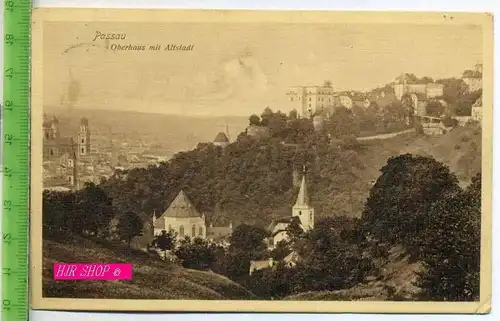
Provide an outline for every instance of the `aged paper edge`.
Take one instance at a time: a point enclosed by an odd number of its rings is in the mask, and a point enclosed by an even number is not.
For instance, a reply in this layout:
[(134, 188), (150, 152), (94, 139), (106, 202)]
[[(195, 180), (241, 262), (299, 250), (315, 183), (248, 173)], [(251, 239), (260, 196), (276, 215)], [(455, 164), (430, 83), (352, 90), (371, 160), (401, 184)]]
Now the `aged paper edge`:
[[(88, 9), (41, 8), (33, 10), (32, 21), (31, 155), (30, 244), (30, 303), (32, 309), (57, 310), (130, 311), (232, 312), (369, 313), (464, 313), (479, 314), (489, 313), (491, 309), (492, 279), (492, 143), (493, 117), (493, 14), (487, 13), (386, 12), (285, 11), (225, 10), (188, 10)], [(427, 302), (327, 301), (276, 301), (194, 300), (138, 300), (128, 299), (118, 300), (104, 299), (42, 298), (42, 192), (43, 188), (42, 175), (43, 136), (37, 131), (42, 127), (43, 111), (43, 25), (45, 21), (87, 22), (139, 22), (150, 23), (183, 22), (216, 22), (220, 23), (241, 22), (311, 23), (406, 24), (415, 24), (480, 25), (483, 31), (483, 102), (483, 106), (482, 140), (482, 220), (480, 285), (481, 283), (480, 302), (455, 303)]]

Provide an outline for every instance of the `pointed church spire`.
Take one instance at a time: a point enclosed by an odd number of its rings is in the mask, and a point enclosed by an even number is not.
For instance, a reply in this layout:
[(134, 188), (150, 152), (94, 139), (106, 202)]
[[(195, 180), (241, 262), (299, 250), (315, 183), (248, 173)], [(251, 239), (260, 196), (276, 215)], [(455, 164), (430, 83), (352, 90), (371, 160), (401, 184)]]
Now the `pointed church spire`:
[(305, 175), (306, 169), (304, 165), (303, 170), (303, 175), (301, 183), (300, 188), (295, 205), (297, 207), (305, 207), (309, 206), (309, 199), (307, 190), (306, 177), (306, 173)]

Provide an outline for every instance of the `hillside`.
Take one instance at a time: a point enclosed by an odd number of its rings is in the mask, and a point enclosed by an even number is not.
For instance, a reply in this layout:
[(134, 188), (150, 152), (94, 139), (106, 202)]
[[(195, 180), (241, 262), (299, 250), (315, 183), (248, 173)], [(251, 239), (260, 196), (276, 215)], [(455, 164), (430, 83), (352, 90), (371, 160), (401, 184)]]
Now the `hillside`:
[(432, 156), (437, 160), (449, 166), (451, 171), (455, 173), (462, 184), (468, 184), (472, 176), (476, 173), (481, 171), (481, 161), (482, 139), (480, 126), (476, 124), (471, 124), (464, 127), (459, 127), (455, 128), (443, 136), (433, 137), (420, 137), (409, 142), (401, 151), (402, 154), (408, 152), (424, 156)]
[(359, 218), (374, 181), (389, 158), (406, 153), (431, 156), (449, 166), (463, 184), (467, 184), (474, 173), (480, 170), (480, 129), (471, 125), (464, 128), (457, 128), (440, 137), (421, 137), (414, 133), (409, 133), (388, 139), (354, 142), (345, 141), (330, 145), (319, 140), (313, 140), (313, 145), (306, 147), (290, 147), (275, 141), (263, 141), (242, 137), (223, 150), (213, 145), (200, 145), (195, 149), (179, 153), (168, 162), (152, 168), (128, 171), (125, 181), (120, 177), (112, 177), (102, 185), (119, 210), (133, 210), (139, 213), (163, 212), (180, 190), (184, 190), (200, 212), (204, 212), (209, 220), (233, 221), (236, 225), (242, 222), (267, 225), (274, 216), (289, 215), (299, 187), (293, 185), (293, 170), (301, 168), (305, 164), (308, 170), (308, 182), (311, 200), (316, 210), (316, 218), (343, 215)]
[[(371, 188), (371, 181), (377, 179), (380, 174), (380, 170), (390, 157), (408, 153), (424, 156), (430, 156), (450, 167), (450, 170), (456, 174), (462, 186), (468, 185), (473, 175), (481, 170), (481, 128), (477, 125), (471, 124), (464, 127), (459, 127), (454, 129), (442, 136), (420, 136), (410, 133), (387, 139), (376, 140), (360, 142), (360, 146), (353, 152), (345, 153), (340, 157), (345, 157), (347, 168), (338, 167), (335, 162), (327, 159), (321, 171), (321, 177), (311, 187), (312, 191), (312, 198), (319, 215), (324, 216), (347, 213), (351, 216), (360, 217), (365, 202)], [(326, 170), (329, 166), (333, 170)], [(348, 180), (349, 174), (353, 178)]]
[[(142, 251), (125, 249), (122, 244), (113, 247), (88, 240), (80, 238), (75, 241), (66, 240), (64, 244), (53, 241), (45, 240), (43, 245), (44, 261), (43, 284), (43, 292), (46, 297), (87, 298), (112, 299), (120, 298), (137, 299), (203, 299), (207, 300), (242, 299), (250, 299), (255, 296), (241, 286), (226, 278), (214, 273), (187, 269), (171, 264), (166, 263)], [(52, 276), (52, 264), (61, 262), (94, 262), (133, 263), (133, 279), (120, 281), (103, 281), (99, 280), (85, 281), (53, 281)]]

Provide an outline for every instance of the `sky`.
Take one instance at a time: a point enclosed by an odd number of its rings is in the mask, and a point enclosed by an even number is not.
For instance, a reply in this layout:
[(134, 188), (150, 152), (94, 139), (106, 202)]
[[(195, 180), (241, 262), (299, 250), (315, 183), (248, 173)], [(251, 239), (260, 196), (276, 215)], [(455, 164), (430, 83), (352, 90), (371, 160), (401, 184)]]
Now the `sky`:
[[(326, 80), (330, 80), (334, 88), (340, 90), (369, 90), (387, 84), (403, 72), (436, 78), (459, 77), (465, 69), (472, 69), (482, 58), (482, 35), (480, 27), (469, 25), (317, 24), (263, 23), (90, 23), (46, 22), (44, 26), (44, 105), (53, 107), (110, 109), (173, 114), (208, 115), (247, 115), (261, 112), (267, 105), (275, 110), (289, 111), (285, 94), (288, 86), (309, 85), (320, 85)], [(132, 45), (155, 45), (180, 44), (193, 45), (193, 51), (112, 51), (109, 44)], [(97, 31), (104, 33), (117, 32), (126, 34), (126, 40), (94, 40)]]

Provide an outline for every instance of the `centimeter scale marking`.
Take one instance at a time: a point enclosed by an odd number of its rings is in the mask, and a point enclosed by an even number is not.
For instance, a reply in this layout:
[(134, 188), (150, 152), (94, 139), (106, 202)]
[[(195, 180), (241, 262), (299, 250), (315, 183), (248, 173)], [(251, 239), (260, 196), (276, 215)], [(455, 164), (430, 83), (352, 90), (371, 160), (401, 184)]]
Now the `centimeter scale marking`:
[(2, 297), (2, 309), (1, 316), (2, 321), (23, 321), (28, 320), (29, 303), (28, 296), (28, 254), (29, 168), (30, 161), (29, 144), (29, 135), (30, 55), (30, 22), (31, 0), (5, 0), (4, 5), (4, 33), (3, 38), (4, 56), (3, 75), (4, 87), (2, 110), (2, 184)]

